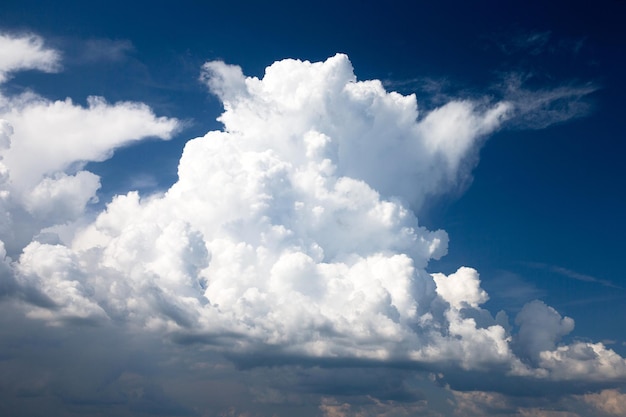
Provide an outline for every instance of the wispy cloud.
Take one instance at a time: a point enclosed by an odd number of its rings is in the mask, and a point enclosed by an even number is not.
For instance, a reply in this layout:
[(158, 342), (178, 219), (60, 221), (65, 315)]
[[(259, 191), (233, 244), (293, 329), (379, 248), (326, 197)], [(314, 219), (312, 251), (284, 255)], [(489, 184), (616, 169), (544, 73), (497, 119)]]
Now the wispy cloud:
[(596, 277), (591, 275), (585, 274), (566, 268), (559, 266), (553, 265), (537, 262), (529, 262), (524, 264), (532, 268), (539, 269), (549, 271), (560, 275), (569, 278), (579, 281), (584, 282), (595, 283), (606, 287), (618, 289), (623, 289), (625, 288), (616, 285), (612, 282), (608, 280)]
[(585, 37), (572, 37), (566, 38), (554, 35), (552, 31), (548, 30), (531, 30), (518, 28), (510, 31), (506, 31), (485, 36), (486, 46), (496, 49), (506, 56), (537, 56), (549, 54), (578, 54), (583, 47), (586, 41)]
[(535, 299), (540, 299), (546, 296), (545, 291), (538, 288), (533, 284), (523, 279), (520, 275), (510, 271), (503, 271), (496, 271), (492, 279), (485, 283), (485, 286), (493, 296), (506, 300), (507, 307), (517, 310), (521, 308), (526, 303)]
[(79, 59), (91, 63), (110, 61), (120, 61), (126, 58), (134, 49), (133, 43), (128, 40), (115, 40), (102, 38), (100, 39), (91, 39), (83, 42), (80, 53)]
[(538, 88), (528, 87), (533, 78), (532, 74), (513, 73), (505, 74), (503, 82), (495, 87), (502, 95), (504, 99), (512, 103), (512, 108), (509, 126), (525, 129), (542, 129), (552, 125), (586, 116), (592, 112), (593, 106), (589, 96), (600, 89), (600, 85), (590, 82), (581, 84), (571, 83), (563, 85), (553, 86), (548, 85)]
[(564, 69), (546, 62), (560, 62), (563, 57), (569, 59), (576, 56), (584, 45), (584, 39), (557, 38), (549, 31), (518, 31), (513, 33), (501, 33), (487, 38), (487, 45), (494, 46), (505, 55), (499, 66), (492, 69), (495, 81), (479, 91), (475, 86), (463, 86), (463, 80), (451, 80), (447, 78), (417, 77), (406, 79), (387, 79), (382, 83), (387, 87), (406, 93), (413, 92), (418, 93), (420, 109), (433, 108), (459, 97), (489, 102), (495, 99), (511, 104), (506, 116), (506, 127), (517, 129), (543, 129), (555, 124), (562, 123), (589, 115), (594, 111), (592, 95), (602, 88), (601, 84), (593, 80), (582, 82), (572, 76), (569, 80), (561, 75), (555, 76), (554, 71)]
[(519, 52), (528, 53), (532, 55), (538, 55), (544, 52), (551, 36), (551, 31), (521, 31), (507, 40), (501, 40), (498, 45), (503, 53), (508, 54), (513, 54)]
[(582, 83), (574, 81), (556, 83), (544, 74), (512, 70), (498, 74), (499, 81), (494, 82), (489, 88), (493, 94), (489, 96), (472, 88), (460, 88), (448, 79), (420, 78), (401, 80), (386, 79), (383, 84), (389, 88), (407, 93), (412, 92), (418, 93), (420, 109), (434, 108), (459, 97), (465, 97), (480, 101), (489, 102), (496, 97), (510, 105), (506, 115), (505, 127), (516, 129), (543, 129), (553, 125), (587, 116), (594, 111), (592, 95), (601, 89), (601, 85), (595, 82)]

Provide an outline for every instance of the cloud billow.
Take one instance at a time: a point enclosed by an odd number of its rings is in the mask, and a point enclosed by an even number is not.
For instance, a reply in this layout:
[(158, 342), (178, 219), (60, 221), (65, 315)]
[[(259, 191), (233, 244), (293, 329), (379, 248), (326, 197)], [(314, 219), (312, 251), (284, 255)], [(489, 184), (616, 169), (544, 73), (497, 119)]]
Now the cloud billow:
[[(238, 357), (269, 355), (277, 362), (347, 360), (357, 363), (410, 363), (436, 370), (442, 365), (468, 371), (496, 370), (504, 375), (549, 380), (618, 380), (626, 377), (626, 361), (600, 343), (561, 344), (561, 338), (573, 330), (573, 321), (538, 301), (524, 307), (515, 321), (520, 330), (514, 334), (505, 313), (493, 315), (481, 306), (488, 300), (476, 270), (462, 266), (450, 276), (427, 272), (429, 261), (446, 255), (448, 238), (444, 230), (429, 231), (418, 223), (417, 213), (424, 202), (455, 187), (469, 175), (482, 141), (515, 114), (511, 102), (453, 101), (420, 116), (415, 96), (385, 91), (380, 81), (357, 81), (348, 57), (340, 54), (318, 63), (288, 59), (271, 64), (262, 79), (244, 76), (241, 68), (216, 61), (203, 65), (201, 79), (224, 104), (223, 129), (189, 141), (180, 159), (178, 181), (162, 194), (142, 197), (136, 192), (116, 196), (92, 222), (83, 216), (99, 185), (99, 177), (76, 167), (87, 161), (104, 160), (118, 147), (150, 135), (168, 139), (180, 127), (177, 120), (156, 117), (146, 105), (131, 103), (108, 104), (102, 99), (92, 99), (86, 109), (66, 102), (3, 98), (2, 125), (4, 177), (0, 232), (6, 243), (20, 217), (36, 220), (12, 259), (4, 253), (2, 290), (10, 297), (21, 300), (27, 316), (58, 326), (69, 326), (77, 320), (90, 323), (113, 322), (149, 333), (164, 334), (181, 343), (200, 343)], [(53, 155), (44, 165), (26, 171), (21, 164), (33, 155), (26, 148)], [(52, 144), (27, 127), (40, 117), (47, 121)], [(85, 143), (84, 134), (110, 125), (119, 126)], [(54, 242), (41, 238), (59, 233)], [(49, 68), (35, 61), (30, 67)]]
[[(135, 194), (117, 197), (92, 225), (79, 232), (71, 245), (76, 253), (98, 252), (98, 263), (119, 274), (136, 304), (121, 303), (113, 314), (141, 318), (148, 325), (177, 333), (218, 334), (228, 329), (230, 349), (239, 354), (275, 349), (276, 355), (373, 360), (450, 360), (435, 347), (445, 340), (430, 307), (439, 298), (432, 278), (425, 269), (430, 259), (437, 259), (447, 252), (447, 234), (443, 231), (429, 231), (419, 225), (415, 214), (404, 201), (418, 205), (431, 194), (444, 192), (460, 175), (465, 157), (474, 151), (480, 138), (497, 127), (508, 106), (502, 103), (486, 109), (470, 102), (454, 102), (418, 120), (415, 97), (386, 92), (378, 81), (357, 82), (347, 56), (338, 55), (318, 64), (287, 59), (270, 66), (262, 80), (244, 77), (240, 69), (217, 61), (204, 65), (203, 79), (224, 102), (223, 129), (187, 142), (179, 167), (179, 180), (163, 196), (143, 201)], [(510, 353), (493, 350), (494, 360), (501, 361)], [(158, 299), (146, 300), (145, 293), (159, 293)], [(504, 335), (487, 333), (485, 342)], [(108, 304), (113, 294), (104, 294)]]

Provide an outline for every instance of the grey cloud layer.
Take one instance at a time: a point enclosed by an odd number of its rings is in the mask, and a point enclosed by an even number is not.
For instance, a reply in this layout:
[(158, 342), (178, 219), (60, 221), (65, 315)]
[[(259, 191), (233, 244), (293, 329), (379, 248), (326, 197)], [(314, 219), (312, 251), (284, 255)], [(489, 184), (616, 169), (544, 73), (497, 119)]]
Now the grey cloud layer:
[[(211, 61), (203, 67), (201, 80), (224, 102), (223, 129), (189, 141), (180, 160), (178, 181), (163, 194), (143, 197), (134, 192), (115, 197), (93, 222), (83, 215), (99, 186), (99, 177), (82, 169), (86, 161), (104, 160), (119, 146), (151, 135), (168, 140), (179, 127), (178, 120), (156, 117), (146, 105), (134, 103), (109, 104), (96, 97), (84, 108), (67, 101), (51, 102), (38, 96), (2, 97), (2, 165), (0, 238), (4, 241), (1, 290), (9, 302), (18, 302), (27, 316), (62, 328), (80, 323), (112, 323), (148, 334), (163, 335), (180, 344), (199, 343), (239, 358), (267, 355), (274, 362), (351, 360), (355, 363), (406, 363), (434, 370), (441, 366), (471, 371), (492, 371), (519, 378), (583, 381), (623, 380), (626, 376), (626, 361), (600, 343), (560, 344), (561, 338), (573, 330), (574, 322), (539, 301), (527, 304), (515, 319), (516, 333), (503, 312), (494, 315), (481, 307), (488, 299), (475, 269), (463, 267), (449, 276), (427, 273), (428, 262), (446, 255), (448, 238), (444, 230), (430, 231), (420, 226), (414, 210), (433, 195), (444, 193), (469, 174), (482, 141), (514, 114), (512, 103), (456, 100), (420, 116), (415, 97), (386, 92), (379, 81), (357, 81), (347, 56), (337, 55), (319, 63), (285, 59), (268, 67), (262, 79), (244, 76), (241, 68)], [(5, 73), (22, 68), (51, 69), (57, 58), (31, 39), (29, 52), (4, 69)], [(326, 415), (340, 415), (343, 406), (328, 399), (320, 408)]]

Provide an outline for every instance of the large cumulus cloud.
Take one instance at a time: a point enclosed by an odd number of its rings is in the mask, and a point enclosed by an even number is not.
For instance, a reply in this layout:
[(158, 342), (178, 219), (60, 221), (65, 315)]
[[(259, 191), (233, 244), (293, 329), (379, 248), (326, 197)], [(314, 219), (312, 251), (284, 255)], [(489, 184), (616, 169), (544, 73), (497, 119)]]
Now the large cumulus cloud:
[[(98, 218), (62, 244), (28, 243), (15, 266), (19, 283), (49, 299), (54, 308), (38, 305), (27, 314), (58, 322), (74, 318), (128, 320), (139, 326), (172, 334), (184, 341), (191, 337), (229, 346), (230, 353), (242, 355), (263, 351), (278, 356), (456, 363), (464, 369), (487, 369), (496, 366), (512, 374), (559, 378), (577, 377), (560, 371), (560, 364), (579, 359), (595, 370), (610, 353), (600, 345), (584, 345), (596, 355), (569, 354), (577, 345), (556, 347), (555, 342), (574, 327), (571, 319), (544, 320), (558, 313), (531, 303), (516, 319), (520, 327), (517, 344), (530, 360), (524, 361), (513, 352), (507, 319), (501, 315), (496, 318), (480, 307), (488, 298), (474, 269), (464, 268), (449, 276), (426, 273), (428, 261), (446, 255), (447, 234), (422, 228), (414, 212), (429, 196), (446, 191), (468, 172), (482, 138), (499, 127), (514, 104), (453, 101), (420, 117), (415, 97), (386, 92), (378, 81), (357, 81), (347, 56), (339, 54), (320, 63), (284, 60), (270, 66), (262, 79), (244, 76), (240, 68), (215, 61), (205, 64), (201, 78), (224, 103), (223, 129), (189, 141), (180, 160), (178, 181), (165, 194), (142, 199), (136, 192), (116, 197)], [(11, 165), (29, 141), (22, 138), (8, 153), (9, 171), (30, 185), (45, 173), (61, 171), (73, 162), (99, 158), (119, 141), (114, 132), (106, 132), (89, 143), (71, 141), (79, 135), (60, 132), (69, 150), (27, 176)], [(70, 185), (80, 181), (80, 172), (69, 182), (66, 176), (46, 177), (29, 193), (24, 206), (33, 213), (54, 212), (54, 194), (72, 202)], [(55, 111), (85, 112), (101, 116), (125, 110), (124, 104), (110, 111), (100, 99), (86, 109), (74, 109), (70, 102), (42, 106), (58, 120)], [(10, 114), (21, 135), (38, 142), (21, 121), (41, 109), (39, 103)], [(118, 131), (138, 136), (129, 123)], [(623, 375), (623, 360), (619, 357), (616, 377)], [(46, 207), (37, 206), (37, 196), (45, 196)], [(145, 118), (144, 107), (130, 108)], [(155, 128), (167, 121), (155, 120)]]
[[(402, 364), (434, 370), (496, 371), (498, 375), (546, 380), (593, 381), (622, 380), (626, 377), (626, 361), (600, 343), (577, 342), (567, 345), (560, 341), (574, 328), (574, 322), (538, 300), (525, 306), (512, 324), (503, 312), (493, 314), (482, 307), (490, 296), (481, 288), (479, 272), (466, 266), (449, 275), (428, 272), (428, 263), (447, 254), (448, 235), (442, 230), (430, 231), (420, 225), (416, 214), (427, 199), (450, 190), (468, 178), (483, 140), (515, 114), (515, 102), (454, 100), (423, 115), (418, 112), (416, 97), (386, 91), (379, 81), (357, 81), (347, 56), (340, 54), (318, 63), (287, 59), (270, 65), (263, 78), (245, 77), (240, 67), (212, 61), (203, 66), (201, 80), (224, 104), (223, 129), (189, 141), (180, 160), (177, 183), (159, 195), (141, 196), (136, 192), (116, 196), (93, 221), (83, 216), (99, 186), (99, 177), (83, 169), (86, 162), (107, 159), (115, 148), (148, 136), (169, 139), (179, 126), (179, 121), (155, 116), (146, 105), (134, 103), (109, 104), (101, 98), (91, 98), (85, 108), (69, 100), (52, 102), (31, 93), (16, 97), (2, 97), (0, 133), (2, 156), (0, 239), (4, 242), (1, 292), (11, 300), (17, 300), (27, 316), (55, 326), (107, 323), (164, 336), (181, 345), (197, 343), (228, 354), (233, 360), (253, 365), (261, 357), (273, 363), (348, 361), (357, 364)], [(18, 68), (54, 69), (58, 58), (29, 37), (33, 51), (3, 69), (7, 73)], [(341, 404), (328, 400), (320, 407), (326, 415), (348, 415)]]

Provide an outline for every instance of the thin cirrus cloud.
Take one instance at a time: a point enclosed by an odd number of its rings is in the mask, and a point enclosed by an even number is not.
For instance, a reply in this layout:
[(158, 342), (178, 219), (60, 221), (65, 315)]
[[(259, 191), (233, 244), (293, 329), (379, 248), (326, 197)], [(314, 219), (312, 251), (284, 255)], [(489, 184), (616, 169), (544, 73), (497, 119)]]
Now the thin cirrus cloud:
[(618, 289), (622, 289), (622, 287), (617, 286), (612, 282), (608, 280), (581, 273), (561, 266), (549, 265), (544, 263), (536, 262), (530, 262), (525, 264), (530, 267), (535, 268), (541, 270), (546, 270), (560, 275), (565, 277), (584, 282), (595, 283), (607, 287)]
[[(410, 367), (457, 372), (494, 372), (504, 379), (590, 383), (625, 379), (626, 361), (601, 343), (561, 341), (573, 330), (575, 321), (537, 300), (526, 304), (514, 320), (516, 333), (503, 312), (494, 315), (482, 307), (489, 297), (476, 270), (464, 267), (449, 275), (427, 273), (428, 262), (446, 255), (448, 238), (444, 230), (431, 231), (420, 225), (416, 213), (426, 200), (451, 189), (470, 174), (482, 142), (516, 115), (515, 101), (452, 100), (422, 115), (418, 111), (416, 96), (387, 92), (379, 81), (357, 81), (348, 57), (340, 53), (322, 62), (282, 60), (268, 67), (263, 78), (245, 77), (241, 68), (216, 61), (204, 64), (200, 80), (223, 102), (222, 129), (188, 141), (180, 160), (178, 181), (162, 194), (144, 197), (135, 192), (116, 196), (95, 219), (85, 216), (85, 209), (96, 196), (100, 178), (83, 169), (86, 162), (105, 160), (118, 147), (146, 137), (170, 138), (180, 127), (178, 120), (155, 116), (150, 107), (140, 103), (108, 103), (102, 98), (91, 98), (86, 108), (69, 100), (52, 102), (32, 93), (16, 97), (2, 97), (2, 227), (0, 237), (4, 242), (2, 272), (4, 299), (17, 304), (27, 317), (63, 330), (80, 323), (119, 326), (151, 335), (161, 335), (185, 349), (200, 344), (245, 365), (301, 363), (404, 364)], [(30, 46), (16, 48), (3, 73), (30, 68), (49, 70), (58, 66), (58, 55), (31, 37), (2, 37), (4, 43)], [(324, 415), (344, 415), (350, 407), (326, 398), (319, 405)], [(401, 407), (405, 413), (420, 411), (422, 403)]]
[(110, 62), (120, 61), (126, 58), (127, 55), (135, 49), (133, 45), (130, 41), (126, 40), (94, 39), (90, 39), (82, 44), (82, 49), (78, 59), (89, 63)]

